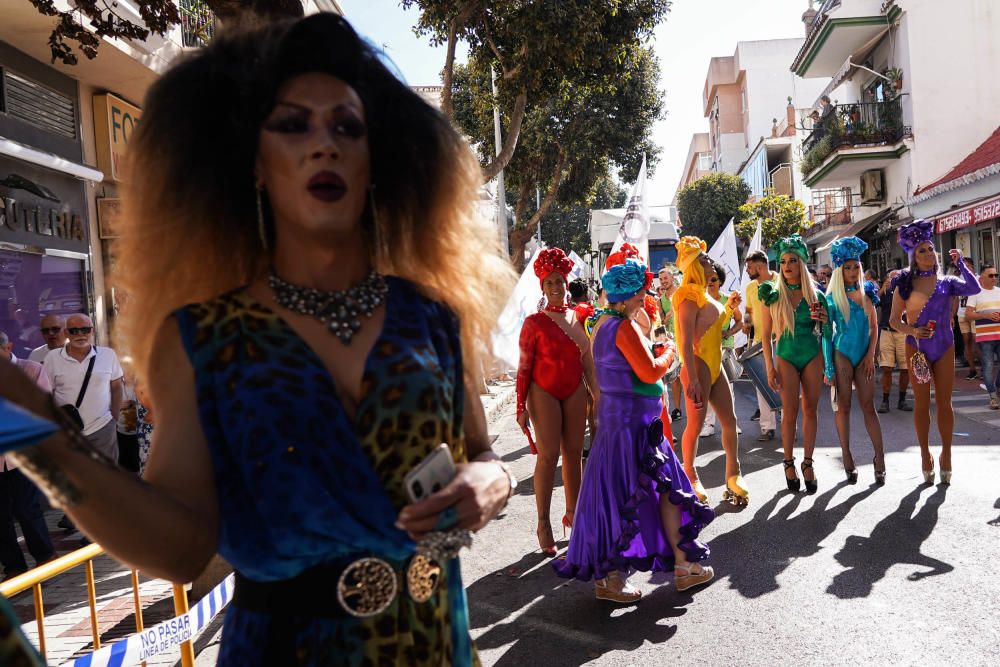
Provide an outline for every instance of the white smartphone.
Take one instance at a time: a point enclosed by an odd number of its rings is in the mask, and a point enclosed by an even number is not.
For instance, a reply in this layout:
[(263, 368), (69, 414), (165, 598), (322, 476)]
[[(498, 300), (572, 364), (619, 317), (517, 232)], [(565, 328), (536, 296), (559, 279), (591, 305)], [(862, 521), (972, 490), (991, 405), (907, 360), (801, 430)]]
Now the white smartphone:
[(453, 479), (457, 472), (448, 444), (442, 444), (412, 470), (407, 473), (404, 479), (404, 485), (410, 501), (416, 503), (441, 490)]

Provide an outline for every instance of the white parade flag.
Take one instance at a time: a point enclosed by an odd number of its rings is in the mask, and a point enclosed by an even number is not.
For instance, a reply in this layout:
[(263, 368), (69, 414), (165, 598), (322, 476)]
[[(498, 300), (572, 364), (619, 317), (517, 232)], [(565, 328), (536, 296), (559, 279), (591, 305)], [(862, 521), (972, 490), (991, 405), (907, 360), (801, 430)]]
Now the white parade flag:
[(651, 220), (648, 208), (648, 199), (646, 191), (646, 159), (644, 155), (638, 175), (627, 204), (626, 212), (619, 229), (619, 233), (612, 248), (612, 253), (617, 252), (625, 242), (635, 245), (644, 261), (648, 264), (649, 260), (648, 237), (650, 229)]
[[(543, 296), (540, 283), (534, 272), (533, 265), (542, 249), (537, 249), (527, 264), (499, 319), (493, 334), (493, 349), (497, 373), (511, 372), (516, 370), (519, 358), (519, 340), (521, 328), (526, 317), (537, 312)], [(574, 251), (569, 256), (574, 262), (574, 267), (569, 277), (571, 281), (584, 275), (585, 263)]]
[[(740, 291), (740, 264), (737, 249), (734, 222), (732, 218), (729, 223), (708, 252), (709, 256), (724, 268), (726, 275), (726, 280), (720, 291), (724, 301), (732, 291)], [(735, 341), (736, 347), (745, 344), (745, 335), (740, 331), (736, 336)]]
[(740, 267), (733, 218), (709, 250), (708, 255), (725, 269), (726, 275), (726, 282), (722, 286), (722, 293), (727, 296), (731, 291), (740, 289)]

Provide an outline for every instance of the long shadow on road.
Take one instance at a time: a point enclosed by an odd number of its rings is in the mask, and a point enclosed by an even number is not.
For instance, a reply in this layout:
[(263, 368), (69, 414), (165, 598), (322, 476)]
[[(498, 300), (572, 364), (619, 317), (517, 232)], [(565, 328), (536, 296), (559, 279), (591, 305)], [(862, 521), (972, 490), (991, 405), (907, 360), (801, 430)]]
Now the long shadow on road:
[[(662, 644), (676, 635), (677, 625), (669, 621), (686, 613), (684, 606), (692, 601), (691, 595), (674, 591), (672, 587), (661, 587), (648, 596), (639, 605), (624, 607), (594, 600), (592, 584), (558, 578), (551, 569), (551, 560), (536, 552), (477, 580), (468, 589), (472, 628), (490, 628), (476, 638), (476, 645), (481, 651), (507, 647), (494, 664), (499, 666), (540, 664), (581, 665), (611, 651), (632, 651), (647, 643)], [(602, 628), (596, 636), (587, 629)]]
[[(869, 496), (879, 487), (873, 485), (852, 495), (832, 508), (829, 504), (837, 492), (848, 484), (845, 480), (815, 497), (812, 507), (795, 515), (805, 495), (782, 490), (776, 493), (758, 509), (752, 519), (729, 532), (711, 539), (712, 561), (719, 575), (728, 577), (730, 586), (746, 598), (756, 598), (779, 589), (778, 578), (795, 559), (810, 557), (819, 552), (821, 543), (833, 533), (838, 525), (850, 512), (855, 505)], [(779, 508), (781, 499), (792, 497)]]
[(908, 576), (909, 580), (914, 581), (952, 571), (954, 566), (921, 553), (921, 545), (931, 534), (937, 522), (939, 509), (944, 502), (947, 491), (947, 485), (939, 485), (917, 513), (913, 514), (922, 491), (928, 488), (922, 484), (905, 496), (896, 511), (879, 522), (867, 538), (855, 535), (848, 537), (843, 548), (836, 556), (836, 560), (847, 569), (836, 576), (826, 591), (842, 599), (867, 597), (871, 592), (875, 583), (883, 579), (893, 565), (904, 563), (931, 568), (929, 571), (915, 571)]

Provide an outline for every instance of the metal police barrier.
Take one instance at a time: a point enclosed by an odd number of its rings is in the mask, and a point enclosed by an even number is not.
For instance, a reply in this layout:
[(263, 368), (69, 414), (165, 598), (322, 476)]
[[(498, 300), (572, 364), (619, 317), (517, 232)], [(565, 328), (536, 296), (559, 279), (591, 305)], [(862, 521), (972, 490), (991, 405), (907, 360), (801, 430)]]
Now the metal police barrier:
[(128, 667), (142, 663), (158, 654), (190, 642), (223, 610), (232, 598), (235, 576), (231, 574), (204, 597), (191, 610), (120, 640), (110, 645), (65, 663), (60, 667)]

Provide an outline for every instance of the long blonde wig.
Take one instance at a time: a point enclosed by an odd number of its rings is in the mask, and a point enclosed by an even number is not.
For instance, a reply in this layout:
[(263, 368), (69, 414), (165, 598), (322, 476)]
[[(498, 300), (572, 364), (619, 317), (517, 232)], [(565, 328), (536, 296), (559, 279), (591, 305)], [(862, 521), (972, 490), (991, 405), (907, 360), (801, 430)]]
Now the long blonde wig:
[(356, 89), (365, 106), (376, 210), (366, 210), (361, 222), (376, 269), (414, 282), (425, 295), (448, 305), (460, 320), (465, 370), (471, 377), (479, 374), (497, 318), (515, 279), (492, 225), (476, 212), (483, 175), (470, 148), (448, 120), (395, 77), (344, 20), (328, 13), (254, 29), (228, 30), (205, 49), (173, 66), (148, 92), (142, 122), (130, 143), (124, 199), (125, 212), (112, 281), (129, 295), (118, 329), (119, 344), (133, 356), (140, 377), (149, 369), (154, 332), (175, 309), (247, 284), (266, 270), (271, 259), (258, 234), (253, 170), (261, 124), (273, 105), (279, 86), (294, 75), (314, 71), (331, 73)]
[[(788, 287), (779, 267), (777, 282), (778, 300), (769, 307), (773, 324), (773, 330), (779, 338), (787, 333), (794, 335), (794, 327), (795, 321), (794, 308), (792, 304), (792, 291)], [(810, 274), (801, 258), (797, 256), (800, 264), (800, 283), (803, 297), (810, 306), (817, 301), (817, 292)]]
[[(850, 309), (849, 298), (846, 292), (842, 265), (833, 270), (827, 289), (827, 295), (831, 297), (839, 310), (845, 322), (849, 322), (850, 316)], [(860, 270), (859, 289), (863, 282), (864, 270), (859, 261)]]

